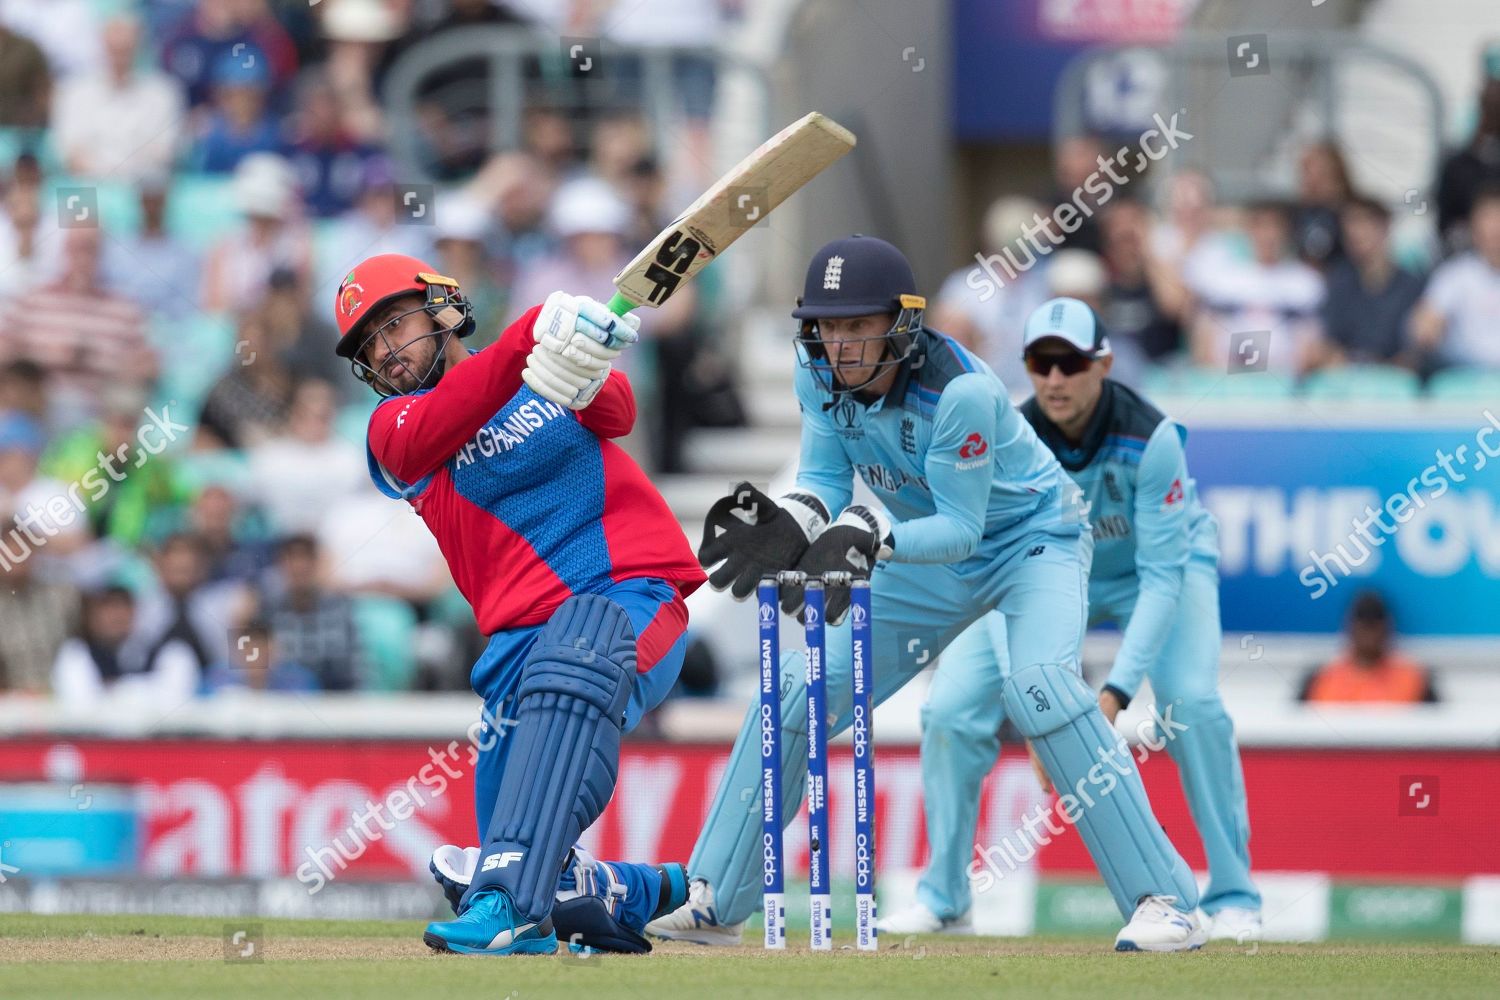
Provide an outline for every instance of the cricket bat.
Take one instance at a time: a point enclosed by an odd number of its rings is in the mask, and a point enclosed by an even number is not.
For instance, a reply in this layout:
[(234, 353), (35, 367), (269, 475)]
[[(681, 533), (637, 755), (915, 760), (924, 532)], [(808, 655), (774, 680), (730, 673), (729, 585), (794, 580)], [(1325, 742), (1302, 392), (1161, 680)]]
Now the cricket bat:
[(612, 280), (617, 290), (607, 307), (618, 316), (642, 306), (659, 307), (684, 283), (776, 207), (855, 146), (857, 140), (851, 132), (820, 113), (811, 112), (772, 137), (725, 174), (657, 236)]

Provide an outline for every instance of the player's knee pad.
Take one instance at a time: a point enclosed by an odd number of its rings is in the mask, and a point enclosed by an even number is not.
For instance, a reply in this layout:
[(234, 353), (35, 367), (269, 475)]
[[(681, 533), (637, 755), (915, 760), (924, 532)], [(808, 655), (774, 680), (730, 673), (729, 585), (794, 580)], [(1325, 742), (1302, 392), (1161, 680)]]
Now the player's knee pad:
[(542, 629), (524, 665), (516, 702), (516, 723), (508, 738), (512, 741), (478, 871), (468, 894), (493, 886), (504, 888), (523, 916), (536, 920), (550, 911), (557, 873), (567, 852), (605, 808), (615, 788), (623, 714), (632, 689), (636, 663), (636, 635), (625, 611), (617, 603), (598, 595), (580, 595), (565, 602)]
[(525, 661), (517, 695), (518, 705), (535, 696), (567, 698), (621, 724), (635, 677), (637, 657), (635, 631), (623, 607), (602, 595), (579, 595), (565, 601), (543, 627)]
[(1014, 671), (1003, 687), (1006, 714), (1033, 745), (1061, 799), (1062, 816), (1075, 822), (1121, 913), (1127, 918), (1145, 895), (1172, 895), (1187, 910), (1197, 905), (1197, 889), (1191, 873), (1155, 818), (1128, 747), (1097, 708), (1096, 696), (1071, 669), (1055, 664), (1040, 664)]

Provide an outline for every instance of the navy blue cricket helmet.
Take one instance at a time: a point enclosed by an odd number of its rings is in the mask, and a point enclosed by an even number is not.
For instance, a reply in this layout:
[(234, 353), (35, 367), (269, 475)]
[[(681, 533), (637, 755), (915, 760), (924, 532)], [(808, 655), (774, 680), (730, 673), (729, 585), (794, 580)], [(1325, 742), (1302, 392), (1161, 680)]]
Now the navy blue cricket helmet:
[[(806, 275), (804, 291), (791, 315), (800, 321), (797, 338), (802, 347), (801, 364), (812, 368), (826, 387), (835, 392), (856, 391), (879, 379), (888, 368), (904, 363), (911, 354), (922, 325), (926, 299), (917, 293), (916, 278), (908, 260), (894, 245), (875, 237), (857, 234), (828, 243), (813, 255)], [(877, 338), (885, 341), (886, 351), (870, 377), (858, 385), (834, 385), (833, 375), (818, 327), (818, 319), (851, 317), (885, 313), (895, 316), (891, 327)]]

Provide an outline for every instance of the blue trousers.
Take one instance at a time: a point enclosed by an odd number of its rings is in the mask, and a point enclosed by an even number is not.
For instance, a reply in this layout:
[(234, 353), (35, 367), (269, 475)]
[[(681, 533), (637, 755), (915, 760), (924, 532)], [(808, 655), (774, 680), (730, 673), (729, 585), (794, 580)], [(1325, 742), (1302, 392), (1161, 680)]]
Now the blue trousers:
[[(1187, 729), (1175, 731), (1165, 745), (1176, 764), (1209, 864), (1209, 882), (1200, 904), (1207, 914), (1229, 906), (1259, 909), (1261, 899), (1250, 877), (1249, 828), (1243, 777), (1232, 725), (1218, 693), (1218, 660), (1221, 643), (1217, 569), (1212, 561), (1194, 557), (1186, 568), (1177, 621), (1159, 659), (1147, 672), (1159, 710)], [(946, 649), (924, 706), (921, 760), (930, 861), (918, 887), (918, 899), (941, 918), (954, 918), (971, 908), (968, 867), (974, 851), (980, 787), (1000, 752), (999, 732), (1005, 713), (1000, 690), (1011, 663), (1020, 662), (1007, 635), (1016, 627), (1000, 614), (990, 614), (972, 626)], [(1134, 581), (1094, 581), (1090, 589), (1090, 624), (1128, 622), (1135, 599)]]

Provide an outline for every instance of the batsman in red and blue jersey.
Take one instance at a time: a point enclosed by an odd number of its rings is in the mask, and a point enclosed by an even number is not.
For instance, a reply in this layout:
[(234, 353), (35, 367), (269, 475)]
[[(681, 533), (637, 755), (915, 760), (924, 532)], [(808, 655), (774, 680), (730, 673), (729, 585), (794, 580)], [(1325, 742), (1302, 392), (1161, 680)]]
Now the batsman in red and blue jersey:
[[(706, 579), (674, 516), (642, 470), (613, 440), (631, 431), (636, 410), (630, 383), (610, 362), (637, 338), (635, 317), (616, 317), (593, 300), (557, 293), (512, 324), (487, 348), (471, 353), (460, 341), (475, 329), (475, 318), (457, 283), (411, 257), (389, 254), (369, 258), (348, 274), (337, 292), (338, 352), (383, 397), (369, 423), (367, 449), (371, 476), (382, 493), (408, 502), (433, 533), (489, 644), (470, 675), (474, 691), (484, 699), (486, 725), (474, 776), (481, 846), (455, 921), (431, 924), (424, 939), (435, 949), (490, 954), (552, 952), (556, 947), (553, 916), (559, 880), (578, 836), (601, 814), (614, 788), (621, 735), (664, 698), (680, 672), (686, 639), (686, 597)], [(655, 899), (645, 877), (636, 916), (648, 917), (679, 895), (680, 865), (660, 868)]]

